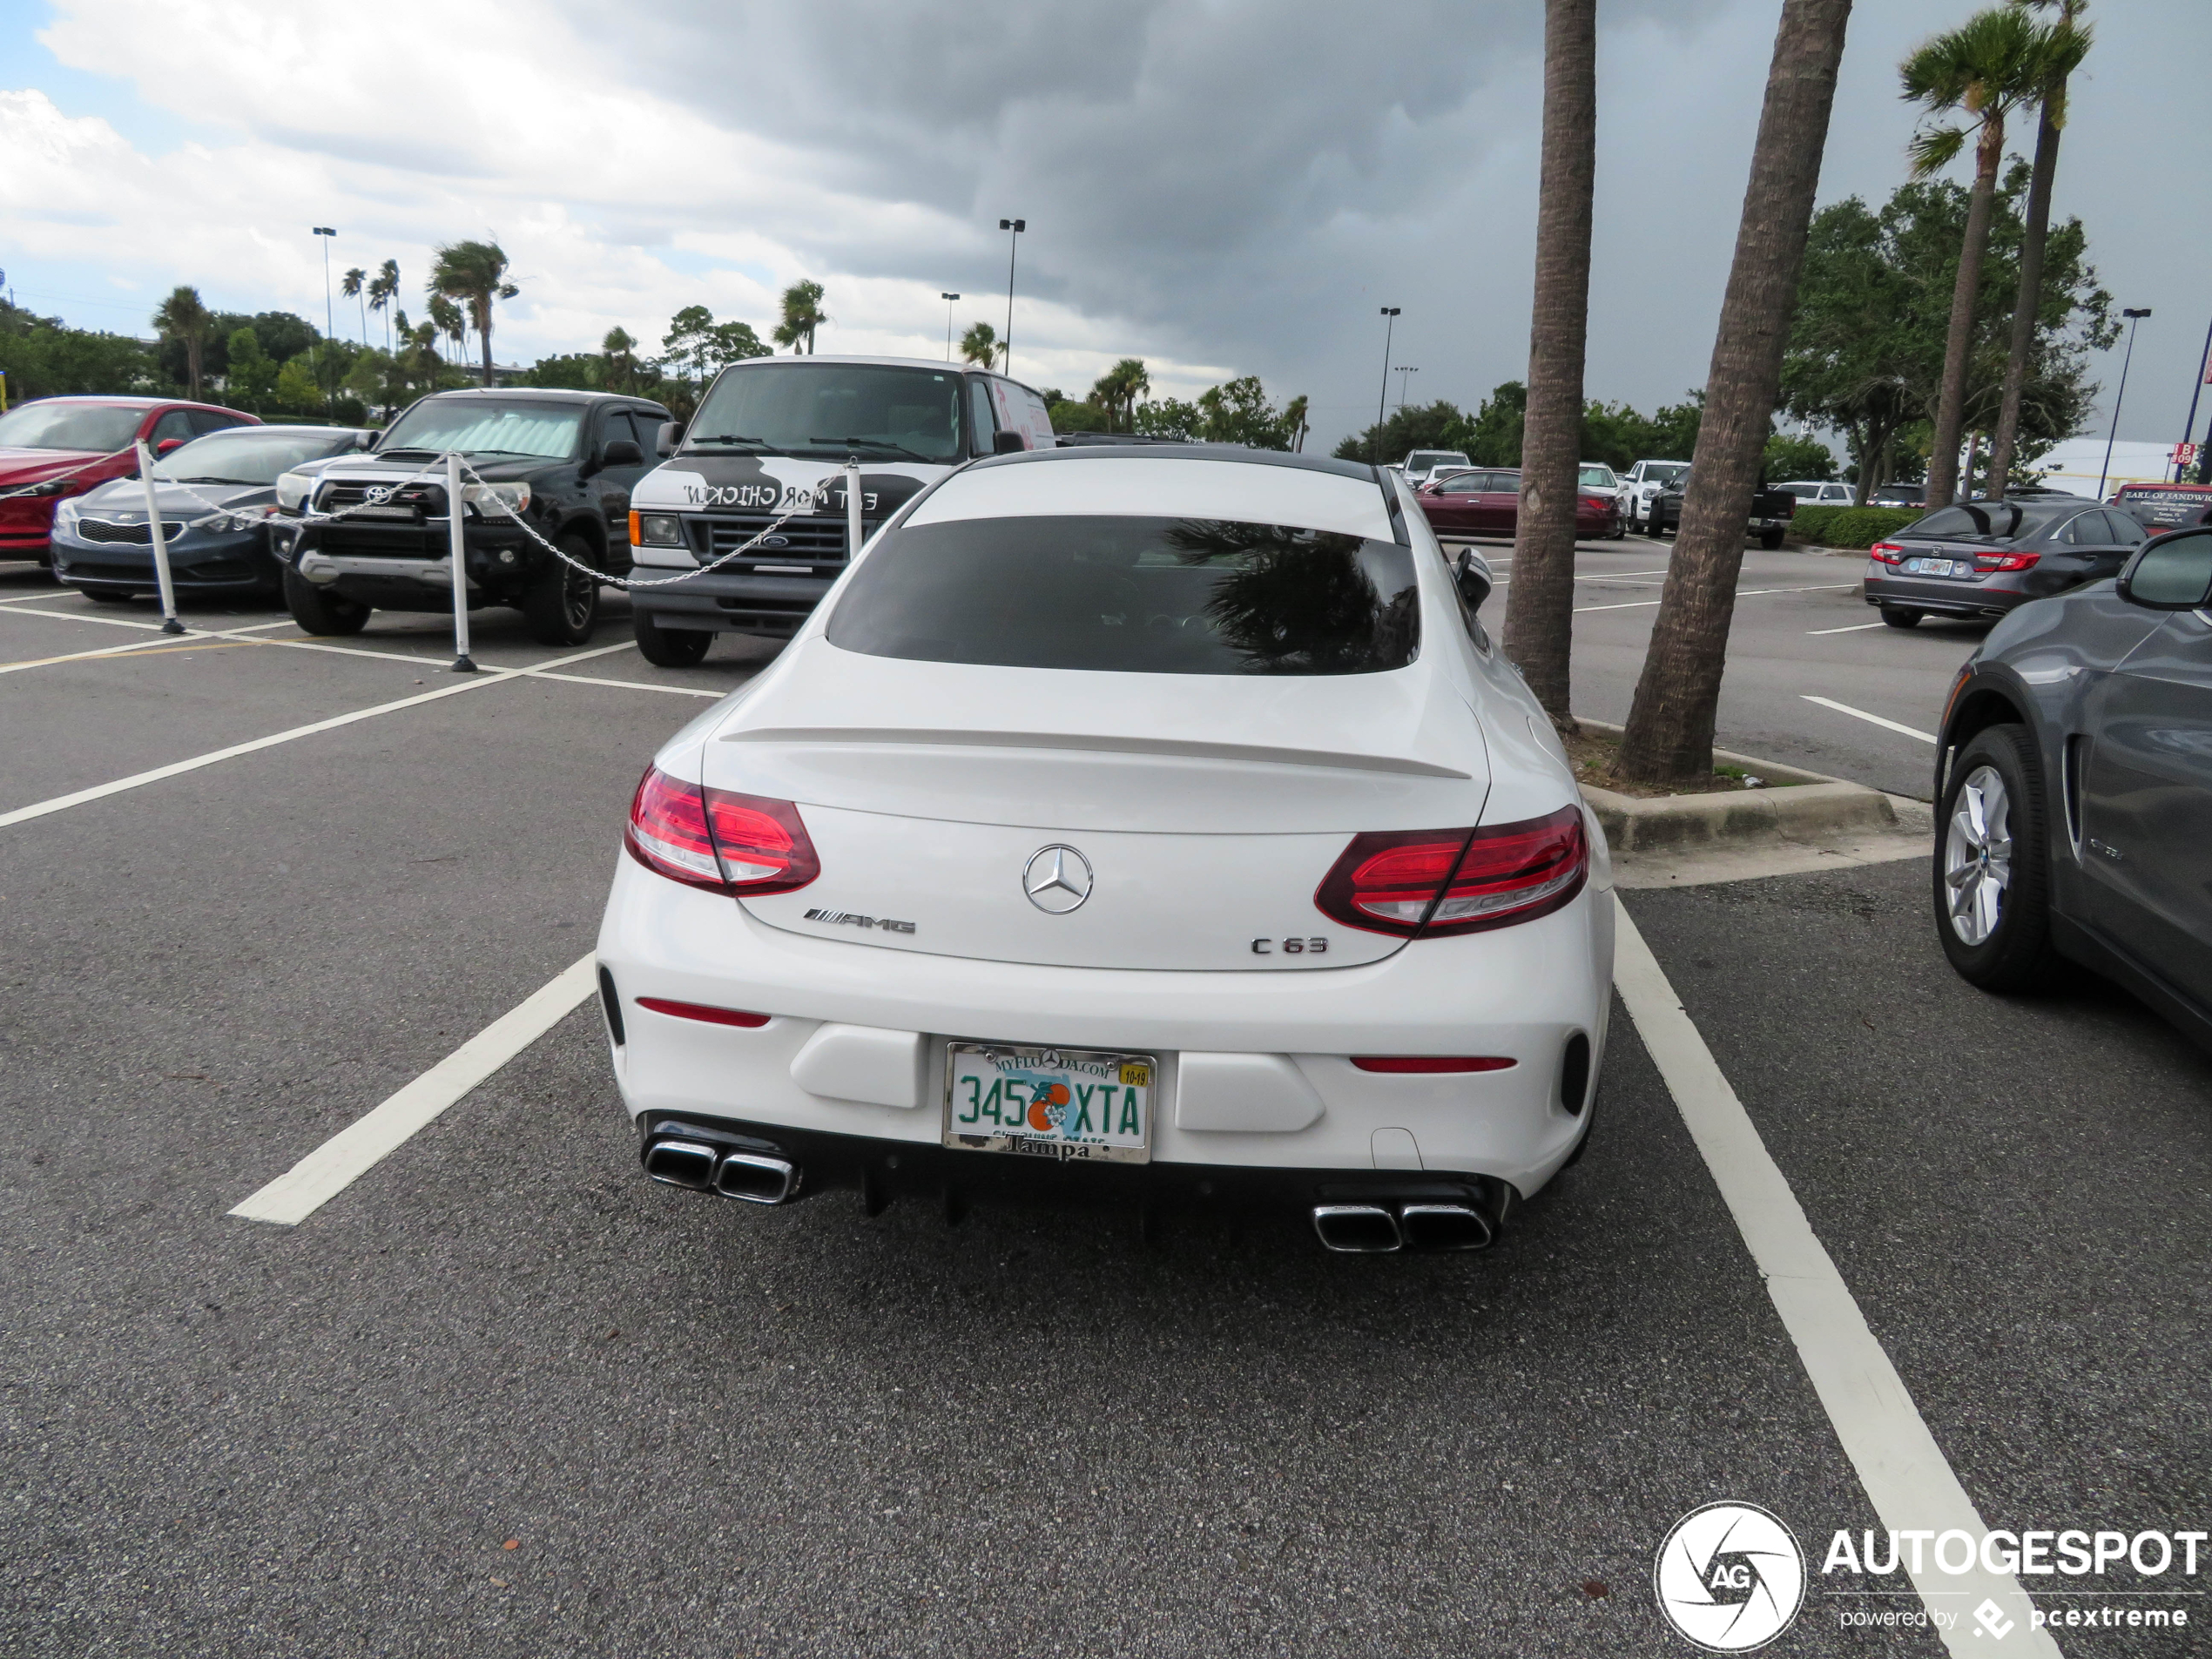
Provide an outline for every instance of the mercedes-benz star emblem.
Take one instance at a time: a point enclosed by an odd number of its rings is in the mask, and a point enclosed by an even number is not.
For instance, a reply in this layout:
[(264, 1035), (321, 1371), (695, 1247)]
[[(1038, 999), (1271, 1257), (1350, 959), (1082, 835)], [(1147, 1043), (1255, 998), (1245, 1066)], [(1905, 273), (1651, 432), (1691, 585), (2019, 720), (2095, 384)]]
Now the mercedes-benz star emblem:
[(1092, 893), (1093, 872), (1084, 855), (1071, 846), (1053, 843), (1033, 853), (1024, 867), (1022, 886), (1031, 903), (1050, 914), (1066, 914), (1080, 907)]

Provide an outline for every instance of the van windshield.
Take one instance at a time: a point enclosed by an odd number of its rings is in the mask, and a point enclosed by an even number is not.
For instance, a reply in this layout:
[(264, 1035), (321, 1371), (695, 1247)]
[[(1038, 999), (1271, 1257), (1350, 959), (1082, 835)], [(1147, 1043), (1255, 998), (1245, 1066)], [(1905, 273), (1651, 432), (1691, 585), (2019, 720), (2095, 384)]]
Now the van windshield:
[(836, 460), (855, 452), (864, 459), (900, 459), (950, 466), (965, 459), (961, 373), (899, 366), (837, 363), (788, 359), (732, 367), (714, 383), (690, 426), (685, 446), (686, 452), (776, 453)]
[(827, 625), (830, 644), (858, 653), (911, 660), (1015, 667), (1206, 675), (1323, 676), (1392, 671), (1413, 662), (1419, 645), (1419, 596), (1411, 549), (1345, 534), (1241, 522), (1140, 516), (1061, 516), (934, 523), (897, 529), (860, 561)]

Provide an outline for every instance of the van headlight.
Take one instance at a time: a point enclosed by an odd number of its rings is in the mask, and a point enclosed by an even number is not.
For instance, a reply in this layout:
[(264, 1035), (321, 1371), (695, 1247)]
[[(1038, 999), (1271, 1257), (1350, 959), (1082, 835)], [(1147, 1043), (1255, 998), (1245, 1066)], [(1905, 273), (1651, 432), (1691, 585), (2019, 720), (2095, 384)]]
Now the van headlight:
[(530, 486), (526, 482), (493, 482), (465, 485), (462, 491), (463, 501), (487, 516), (503, 510), (519, 516), (528, 509), (531, 498)]
[(312, 495), (316, 482), (314, 475), (297, 471), (288, 471), (280, 475), (276, 482), (277, 504), (280, 509), (288, 512), (301, 511)]
[(664, 546), (682, 546), (684, 541), (678, 516), (671, 514), (642, 512), (637, 516), (640, 544)]

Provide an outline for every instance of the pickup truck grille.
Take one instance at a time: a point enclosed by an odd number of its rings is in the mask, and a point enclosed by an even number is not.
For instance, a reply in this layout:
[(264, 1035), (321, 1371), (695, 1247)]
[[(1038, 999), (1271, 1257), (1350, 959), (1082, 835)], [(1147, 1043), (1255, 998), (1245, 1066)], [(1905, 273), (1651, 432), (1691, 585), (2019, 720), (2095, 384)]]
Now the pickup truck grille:
[[(324, 486), (316, 502), (318, 511), (328, 513), (347, 511), (349, 516), (365, 523), (419, 523), (426, 517), (445, 517), (447, 496), (442, 486), (418, 482), (393, 489), (391, 486), (379, 484), (333, 482)], [(388, 498), (381, 503), (370, 503), (368, 494), (372, 489), (391, 489)]]
[[(842, 515), (818, 515), (791, 519), (778, 529), (765, 544), (752, 550), (751, 556), (765, 563), (842, 563), (846, 557), (846, 520)], [(775, 516), (765, 513), (686, 516), (692, 552), (703, 564), (732, 553), (774, 523)]]

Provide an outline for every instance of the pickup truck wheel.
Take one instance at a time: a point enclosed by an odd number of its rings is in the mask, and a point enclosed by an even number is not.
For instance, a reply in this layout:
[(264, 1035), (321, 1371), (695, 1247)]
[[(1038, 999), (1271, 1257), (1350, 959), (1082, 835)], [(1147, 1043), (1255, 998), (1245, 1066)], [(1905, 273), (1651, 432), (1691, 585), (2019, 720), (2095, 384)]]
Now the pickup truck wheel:
[(1664, 531), (1661, 509), (1656, 498), (1650, 507), (1649, 517), (1644, 527), (1644, 533), (1649, 537), (1656, 539), (1663, 538)]
[(1922, 619), (1924, 613), (1919, 610), (1898, 606), (1883, 605), (1878, 607), (1881, 620), (1889, 626), (1900, 629), (1910, 629), (1917, 627)]
[[(550, 560), (525, 591), (521, 606), (530, 637), (539, 644), (557, 646), (582, 644), (589, 641), (598, 617), (600, 579), (593, 570), (580, 570), (561, 560)], [(588, 566), (593, 563), (593, 550), (581, 536), (571, 535), (563, 538), (558, 545), (567, 556)]]
[(365, 627), (373, 608), (317, 587), (287, 566), (282, 578), (284, 601), (295, 623), (305, 631), (313, 635), (340, 636), (356, 634)]
[(652, 665), (667, 669), (695, 665), (705, 657), (713, 639), (711, 631), (663, 629), (644, 609), (632, 610), (634, 639), (640, 654)]
[(1760, 534), (1760, 544), (1765, 550), (1777, 550), (1782, 547), (1784, 538), (1784, 531), (1779, 527), (1762, 530)]

